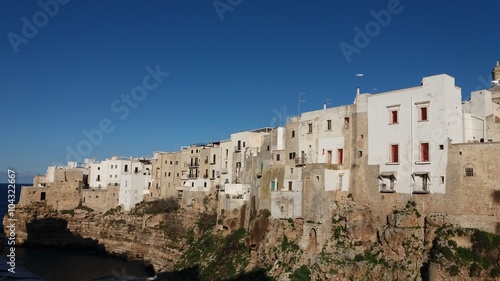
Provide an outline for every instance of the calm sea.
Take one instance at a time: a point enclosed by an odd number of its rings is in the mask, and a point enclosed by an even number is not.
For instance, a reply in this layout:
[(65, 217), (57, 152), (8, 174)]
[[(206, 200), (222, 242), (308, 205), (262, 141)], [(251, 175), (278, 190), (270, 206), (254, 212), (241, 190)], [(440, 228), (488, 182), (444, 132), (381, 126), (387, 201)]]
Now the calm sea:
[[(48, 281), (77, 281), (98, 280), (145, 280), (146, 277), (155, 275), (152, 271), (147, 269), (142, 263), (134, 262), (128, 262), (120, 258), (107, 256), (101, 252), (49, 247), (42, 248), (22, 247), (16, 247), (16, 266), (20, 266), (38, 275), (43, 277)], [(7, 200), (8, 184), (0, 184), (0, 213), (3, 217), (7, 209), (8, 202)], [(18, 199), (22, 184), (16, 184), (16, 199)], [(137, 279), (133, 279), (133, 277), (138, 277)], [(3, 253), (4, 257), (7, 254)]]

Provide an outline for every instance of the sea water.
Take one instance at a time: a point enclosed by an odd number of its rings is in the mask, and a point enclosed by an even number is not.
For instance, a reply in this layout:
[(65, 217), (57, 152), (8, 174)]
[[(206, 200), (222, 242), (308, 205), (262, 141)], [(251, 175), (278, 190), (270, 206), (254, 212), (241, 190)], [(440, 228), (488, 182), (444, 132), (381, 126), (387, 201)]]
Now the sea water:
[[(146, 280), (147, 277), (155, 274), (140, 262), (132, 262), (116, 257), (107, 256), (104, 253), (92, 250), (81, 250), (50, 247), (16, 247), (16, 266), (20, 266), (27, 270), (44, 278), (48, 281), (76, 281), (99, 280)], [(0, 184), (0, 214), (2, 218), (7, 210), (8, 204), (7, 189), (9, 184)], [(22, 184), (16, 184), (16, 201), (18, 200)], [(8, 253), (3, 253), (4, 258)]]

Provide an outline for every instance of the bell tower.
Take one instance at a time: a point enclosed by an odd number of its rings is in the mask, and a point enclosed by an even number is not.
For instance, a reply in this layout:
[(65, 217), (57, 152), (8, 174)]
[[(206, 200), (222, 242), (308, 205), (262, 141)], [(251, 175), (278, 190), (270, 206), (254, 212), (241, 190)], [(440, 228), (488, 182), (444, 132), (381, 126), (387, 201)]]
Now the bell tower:
[(500, 104), (500, 65), (498, 60), (496, 64), (491, 73), (493, 81), (492, 82), (491, 88), (490, 90), (492, 94), (492, 101), (495, 103)]
[(496, 65), (493, 69), (491, 73), (492, 75), (492, 79), (496, 81), (499, 80), (500, 80), (500, 68), (499, 61), (497, 61)]

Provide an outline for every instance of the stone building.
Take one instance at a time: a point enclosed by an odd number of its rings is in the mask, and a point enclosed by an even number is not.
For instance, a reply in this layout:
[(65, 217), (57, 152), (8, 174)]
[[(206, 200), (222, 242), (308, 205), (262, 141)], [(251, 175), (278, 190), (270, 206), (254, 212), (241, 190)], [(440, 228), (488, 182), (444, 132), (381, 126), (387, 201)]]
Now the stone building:
[(39, 175), (35, 176), (34, 179), (33, 186), (22, 186), (19, 202), (19, 206), (28, 206), (33, 202), (44, 202), (48, 205), (57, 210), (67, 210), (76, 208), (81, 203), (81, 193), (83, 188), (86, 184), (84, 174), (81, 169), (70, 166), (53, 166), (48, 167), (47, 174), (43, 176)]

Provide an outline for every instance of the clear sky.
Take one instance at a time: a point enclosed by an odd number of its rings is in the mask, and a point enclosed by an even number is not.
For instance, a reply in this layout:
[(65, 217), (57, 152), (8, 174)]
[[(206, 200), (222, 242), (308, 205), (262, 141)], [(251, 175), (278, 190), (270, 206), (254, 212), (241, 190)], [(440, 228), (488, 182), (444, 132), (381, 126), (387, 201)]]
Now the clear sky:
[(473, 1), (373, 0), (313, 1), (225, 0), (211, 1), (94, 1), (42, 0), (38, 1), (0, 1), (0, 8), (0, 131), (0, 182), (7, 181), (4, 173), (9, 167), (17, 170), (18, 182), (29, 182), (34, 173), (44, 173), (49, 165), (62, 164), (81, 156), (102, 160), (113, 155), (128, 156), (151, 156), (153, 151), (176, 151), (182, 145), (230, 138), (230, 133), (279, 124), (279, 111), (285, 117), (297, 115), (299, 93), (303, 93), (300, 111), (317, 110), (328, 99), (328, 106), (351, 104), (355, 96), (356, 72), (365, 74), (357, 80), (363, 92), (379, 92), (420, 85), (421, 77), (444, 73), (454, 76), (465, 100), (473, 89), (487, 88), (491, 70), (500, 56), (498, 25), (500, 2), (496, 0)]

